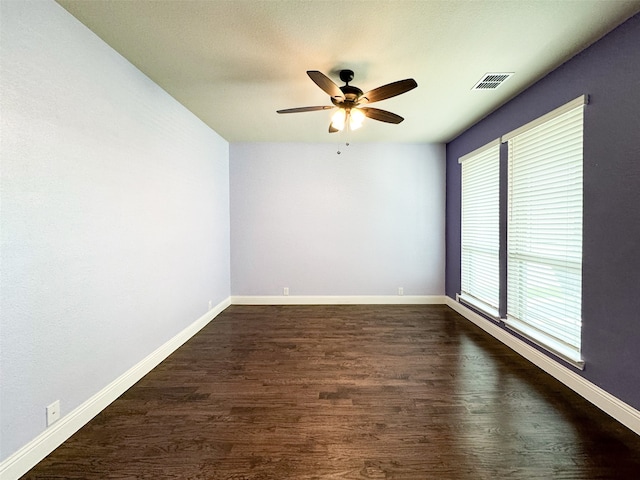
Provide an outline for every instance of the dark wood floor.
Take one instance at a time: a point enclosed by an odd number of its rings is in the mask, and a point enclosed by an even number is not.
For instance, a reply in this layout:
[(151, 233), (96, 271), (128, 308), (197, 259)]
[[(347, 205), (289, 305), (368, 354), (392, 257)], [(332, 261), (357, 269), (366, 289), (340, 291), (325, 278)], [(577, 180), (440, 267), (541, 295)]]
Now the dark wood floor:
[(640, 438), (445, 306), (232, 306), (25, 476), (34, 479), (226, 479), (230, 480), (305, 479), (591, 479), (640, 478)]

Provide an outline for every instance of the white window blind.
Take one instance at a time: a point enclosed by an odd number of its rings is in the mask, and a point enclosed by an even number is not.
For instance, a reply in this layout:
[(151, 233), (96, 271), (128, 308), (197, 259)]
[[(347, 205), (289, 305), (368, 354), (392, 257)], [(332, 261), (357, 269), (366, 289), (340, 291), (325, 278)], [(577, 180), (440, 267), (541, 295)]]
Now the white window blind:
[(499, 217), (499, 157), (500, 141), (497, 140), (459, 159), (462, 169), (462, 210), (461, 233), (461, 290), (460, 299), (497, 318), (499, 314), (499, 234), (500, 230)]
[(508, 141), (509, 159), (508, 192), (507, 252), (507, 325), (581, 367), (581, 354), (582, 227), (583, 207), (582, 200), (583, 124), (584, 102), (574, 102), (574, 107), (511, 137)]

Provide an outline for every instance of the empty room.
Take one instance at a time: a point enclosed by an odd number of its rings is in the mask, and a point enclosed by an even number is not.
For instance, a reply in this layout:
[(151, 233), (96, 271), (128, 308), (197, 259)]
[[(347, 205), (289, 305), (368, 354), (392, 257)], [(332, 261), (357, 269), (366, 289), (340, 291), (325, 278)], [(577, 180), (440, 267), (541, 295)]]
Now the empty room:
[(640, 0), (325, 0), (0, 0), (0, 479), (7, 479), (536, 479), (636, 479), (640, 467)]

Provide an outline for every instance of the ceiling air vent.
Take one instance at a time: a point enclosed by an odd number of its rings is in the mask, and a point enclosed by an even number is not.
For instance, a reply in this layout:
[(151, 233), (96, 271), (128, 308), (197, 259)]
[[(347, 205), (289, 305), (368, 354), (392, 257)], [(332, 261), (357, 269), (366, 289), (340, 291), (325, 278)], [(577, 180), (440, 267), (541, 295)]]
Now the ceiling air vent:
[(515, 73), (486, 73), (483, 77), (471, 90), (494, 90), (498, 88), (503, 83)]

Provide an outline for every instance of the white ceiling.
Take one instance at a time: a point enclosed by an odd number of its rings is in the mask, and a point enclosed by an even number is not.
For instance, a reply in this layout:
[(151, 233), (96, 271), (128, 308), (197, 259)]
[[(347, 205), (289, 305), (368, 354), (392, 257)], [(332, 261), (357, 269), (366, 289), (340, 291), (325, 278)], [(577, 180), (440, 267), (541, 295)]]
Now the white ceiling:
[[(320, 70), (342, 86), (336, 72), (345, 67), (355, 71), (354, 85), (365, 91), (400, 79), (415, 78), (419, 87), (405, 94), (371, 105), (402, 115), (406, 120), (397, 126), (367, 119), (362, 129), (350, 134), (350, 141), (447, 142), (640, 10), (640, 0), (405, 0), (319, 1), (288, 0), (274, 1), (242, 0), (57, 0), (66, 9), (228, 141), (325, 142), (344, 140), (344, 134), (327, 134), (331, 110), (283, 115), (276, 114), (276, 109), (330, 104), (329, 97), (306, 76), (306, 70)], [(514, 76), (495, 91), (474, 91), (470, 90), (487, 72), (515, 72)]]

